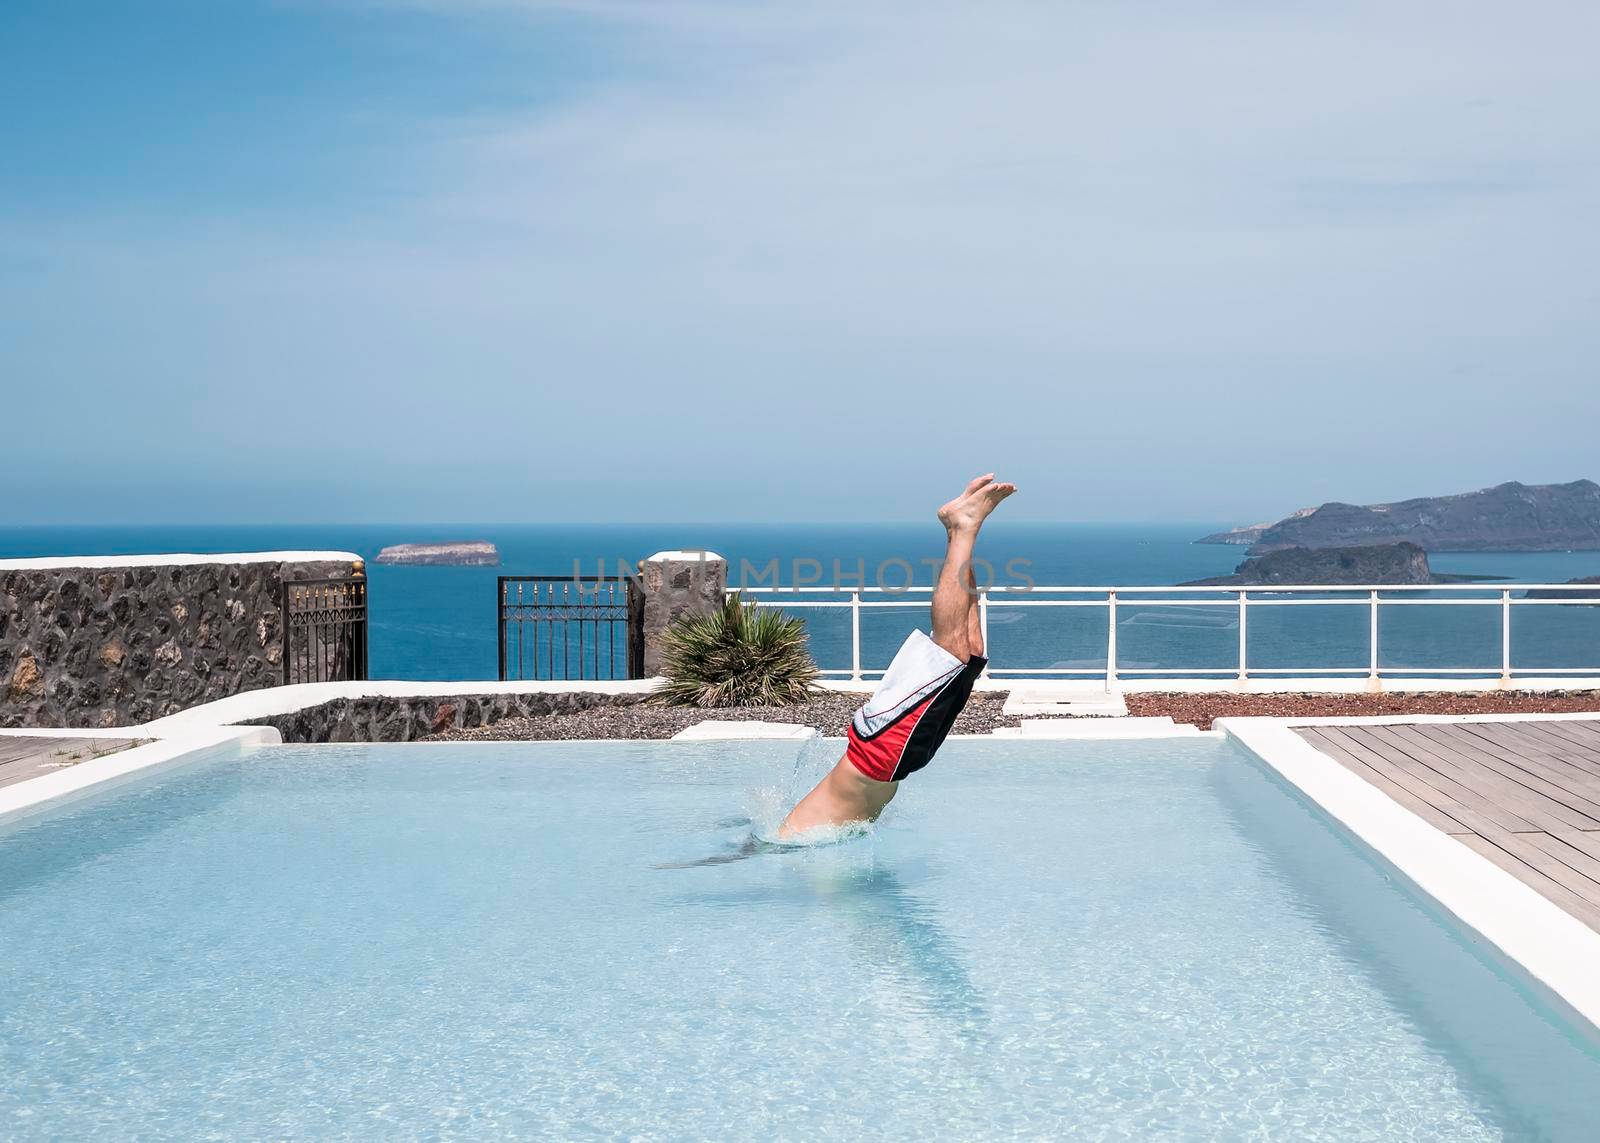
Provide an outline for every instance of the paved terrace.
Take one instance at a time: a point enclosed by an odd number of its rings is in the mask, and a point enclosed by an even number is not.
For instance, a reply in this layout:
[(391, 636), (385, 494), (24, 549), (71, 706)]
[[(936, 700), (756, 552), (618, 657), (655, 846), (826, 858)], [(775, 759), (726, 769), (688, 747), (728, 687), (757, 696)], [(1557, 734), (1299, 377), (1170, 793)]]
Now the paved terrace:
[(0, 735), (0, 788), (56, 771), (79, 762), (117, 752), (137, 744), (141, 740), (98, 737), (41, 737)]
[(1316, 749), (1332, 757), (1426, 821), (1498, 865), (1595, 930), (1600, 932), (1600, 718), (1595, 719), (1300, 727), (1296, 732)]

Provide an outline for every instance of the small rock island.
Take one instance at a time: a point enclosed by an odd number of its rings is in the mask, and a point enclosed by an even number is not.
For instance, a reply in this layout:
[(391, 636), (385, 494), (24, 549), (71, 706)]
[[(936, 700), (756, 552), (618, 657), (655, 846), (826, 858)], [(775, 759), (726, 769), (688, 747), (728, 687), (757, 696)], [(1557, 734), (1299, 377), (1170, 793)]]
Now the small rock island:
[(1191, 581), (1178, 586), (1239, 586), (1371, 584), (1396, 585), (1424, 585), (1438, 583), (1470, 582), (1494, 577), (1472, 577), (1435, 573), (1431, 570), (1426, 552), (1415, 543), (1400, 543), (1327, 548), (1285, 548), (1245, 559), (1232, 575)]
[(1600, 599), (1600, 576), (1570, 578), (1566, 583), (1573, 586), (1572, 590), (1557, 588), (1531, 589), (1525, 593), (1525, 597), (1530, 599), (1595, 598)]
[(380, 564), (398, 565), (473, 566), (499, 566), (500, 557), (495, 544), (485, 541), (464, 541), (462, 542), (401, 544), (384, 547), (373, 562)]

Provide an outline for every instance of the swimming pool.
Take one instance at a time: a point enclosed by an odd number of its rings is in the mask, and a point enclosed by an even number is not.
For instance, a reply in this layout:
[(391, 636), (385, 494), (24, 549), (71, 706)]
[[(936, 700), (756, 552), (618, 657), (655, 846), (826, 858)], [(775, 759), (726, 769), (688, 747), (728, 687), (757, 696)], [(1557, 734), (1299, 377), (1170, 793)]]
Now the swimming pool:
[(549, 1137), (946, 1136), (1393, 1138), (1595, 1138), (1600, 1044), (1501, 968), (1240, 751), (1210, 739), (1136, 742), (950, 742), (871, 835), (828, 848), (744, 855), (750, 837), (838, 748), (830, 743), (561, 743), (272, 747), (166, 772), (0, 831), (0, 929), (7, 982), (0, 999), (0, 1132), (28, 1137), (537, 1135)]

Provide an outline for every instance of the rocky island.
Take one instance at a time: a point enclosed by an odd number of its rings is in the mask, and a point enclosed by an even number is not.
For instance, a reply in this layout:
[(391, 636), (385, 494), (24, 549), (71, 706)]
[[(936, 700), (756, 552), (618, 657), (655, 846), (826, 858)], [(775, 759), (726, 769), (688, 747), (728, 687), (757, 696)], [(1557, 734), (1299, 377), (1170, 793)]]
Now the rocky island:
[(1489, 577), (1473, 577), (1434, 573), (1430, 568), (1426, 552), (1415, 543), (1403, 542), (1332, 548), (1286, 548), (1245, 559), (1231, 575), (1191, 581), (1177, 586), (1356, 585), (1425, 585), (1439, 583), (1471, 582)]
[[(1275, 522), (1269, 521), (1256, 524), (1238, 527), (1211, 534), (1193, 542), (1203, 544), (1249, 546), (1256, 544), (1264, 533), (1275, 526)], [(1286, 519), (1293, 519), (1309, 515), (1318, 510), (1313, 507), (1301, 508)]]
[(1426, 551), (1533, 551), (1600, 550), (1600, 484), (1585, 479), (1563, 484), (1532, 485), (1510, 482), (1468, 493), (1362, 506), (1336, 502), (1301, 510), (1273, 524), (1248, 526), (1206, 536), (1197, 542), (1248, 545), (1253, 556), (1289, 548), (1335, 548), (1393, 544), (1404, 540)]
[(1600, 576), (1572, 578), (1564, 582), (1573, 586), (1572, 591), (1559, 588), (1535, 588), (1525, 592), (1525, 598), (1562, 599), (1600, 599)]
[(495, 544), (485, 541), (467, 541), (463, 542), (402, 544), (384, 547), (374, 561), (379, 564), (405, 565), (498, 566), (501, 560)]

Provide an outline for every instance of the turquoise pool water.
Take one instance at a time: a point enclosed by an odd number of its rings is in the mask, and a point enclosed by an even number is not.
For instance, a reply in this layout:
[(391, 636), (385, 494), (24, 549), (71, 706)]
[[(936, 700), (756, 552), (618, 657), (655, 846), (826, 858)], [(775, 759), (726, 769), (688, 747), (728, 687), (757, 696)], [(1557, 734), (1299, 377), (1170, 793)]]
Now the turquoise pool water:
[(950, 743), (870, 836), (828, 848), (739, 856), (750, 836), (836, 749), (823, 744), (563, 744), (280, 747), (176, 770), (0, 831), (0, 1136), (732, 1138), (965, 1137), (1593, 1140), (1600, 1128), (1600, 1047), (1396, 885), (1252, 762), (1219, 742)]

